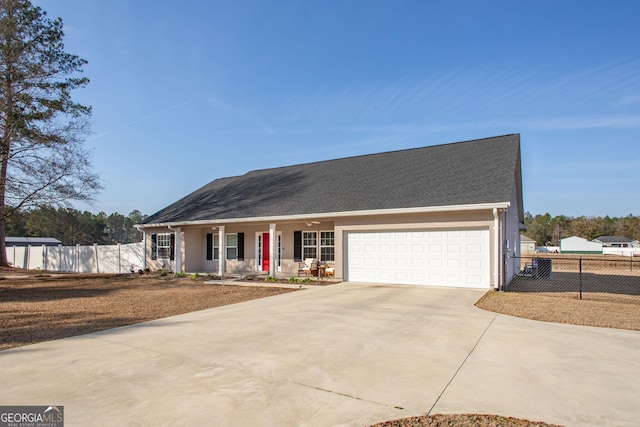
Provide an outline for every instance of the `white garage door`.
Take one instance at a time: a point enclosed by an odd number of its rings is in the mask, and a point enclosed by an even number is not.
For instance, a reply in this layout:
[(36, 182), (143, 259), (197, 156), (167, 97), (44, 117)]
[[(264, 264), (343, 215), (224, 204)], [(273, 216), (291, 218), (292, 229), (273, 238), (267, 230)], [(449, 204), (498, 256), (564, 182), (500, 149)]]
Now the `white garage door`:
[(346, 268), (347, 281), (378, 283), (389, 283), (423, 285), (461, 287), (490, 288), (489, 230), (446, 230), (439, 231), (348, 232), (346, 236), (347, 253)]

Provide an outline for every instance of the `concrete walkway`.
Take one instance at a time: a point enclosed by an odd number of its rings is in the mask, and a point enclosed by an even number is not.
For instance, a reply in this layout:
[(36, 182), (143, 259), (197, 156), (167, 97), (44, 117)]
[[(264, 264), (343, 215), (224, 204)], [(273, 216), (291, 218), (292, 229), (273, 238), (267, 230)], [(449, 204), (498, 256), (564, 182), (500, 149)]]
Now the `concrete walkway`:
[(0, 405), (64, 405), (66, 426), (179, 425), (256, 426), (363, 426), (386, 420), (428, 413), (492, 413), (572, 426), (636, 426), (640, 417), (640, 378), (640, 332), (543, 323), (488, 313), (472, 306), (483, 291), (402, 286), (342, 284), (296, 292), (87, 335), (0, 352)]

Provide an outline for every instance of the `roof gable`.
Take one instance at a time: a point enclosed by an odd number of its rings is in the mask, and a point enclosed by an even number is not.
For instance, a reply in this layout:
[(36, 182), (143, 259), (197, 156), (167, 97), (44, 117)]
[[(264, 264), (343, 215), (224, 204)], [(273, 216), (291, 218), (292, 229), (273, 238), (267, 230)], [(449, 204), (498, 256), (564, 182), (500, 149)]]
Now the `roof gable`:
[(249, 172), (242, 176), (215, 180), (148, 218), (145, 224), (212, 220), (372, 210), (480, 204), (510, 202), (513, 186), (517, 185), (520, 194), (520, 166), (519, 133), (505, 136), (339, 159)]

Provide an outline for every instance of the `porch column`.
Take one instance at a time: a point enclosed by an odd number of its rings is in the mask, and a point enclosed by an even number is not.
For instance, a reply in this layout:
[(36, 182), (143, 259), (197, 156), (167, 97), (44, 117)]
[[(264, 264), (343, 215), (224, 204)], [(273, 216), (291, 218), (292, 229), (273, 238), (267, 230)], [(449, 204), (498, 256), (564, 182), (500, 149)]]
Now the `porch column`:
[(277, 248), (276, 235), (276, 224), (273, 223), (269, 225), (269, 244), (270, 248), (269, 249), (269, 275), (274, 278), (276, 275), (277, 268), (276, 264), (277, 256), (276, 252)]
[(175, 249), (174, 247), (175, 253), (175, 266), (174, 271), (177, 273), (182, 272), (183, 268), (182, 251), (182, 239), (181, 228), (175, 228)]
[(225, 267), (226, 250), (225, 231), (225, 226), (219, 226), (218, 229), (219, 236), (218, 259), (218, 273), (222, 279)]
[(142, 230), (143, 236), (142, 238), (143, 246), (142, 266), (142, 270), (145, 271), (147, 267), (147, 234), (145, 229)]

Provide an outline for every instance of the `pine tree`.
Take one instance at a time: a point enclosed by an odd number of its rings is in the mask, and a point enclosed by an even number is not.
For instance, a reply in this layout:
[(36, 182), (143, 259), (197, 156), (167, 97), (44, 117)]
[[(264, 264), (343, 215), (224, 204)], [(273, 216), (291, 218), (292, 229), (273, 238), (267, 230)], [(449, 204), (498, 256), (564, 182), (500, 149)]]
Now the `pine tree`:
[(91, 108), (72, 101), (71, 92), (88, 84), (88, 78), (79, 76), (86, 60), (65, 52), (63, 41), (63, 25), (61, 19), (49, 20), (42, 9), (33, 5), (27, 0), (0, 0), (0, 265), (7, 265), (5, 249), (5, 219), (20, 209), (39, 205), (68, 206), (69, 201), (90, 200), (101, 187), (97, 176), (92, 172), (88, 154), (82, 145), (82, 137), (88, 133)]

